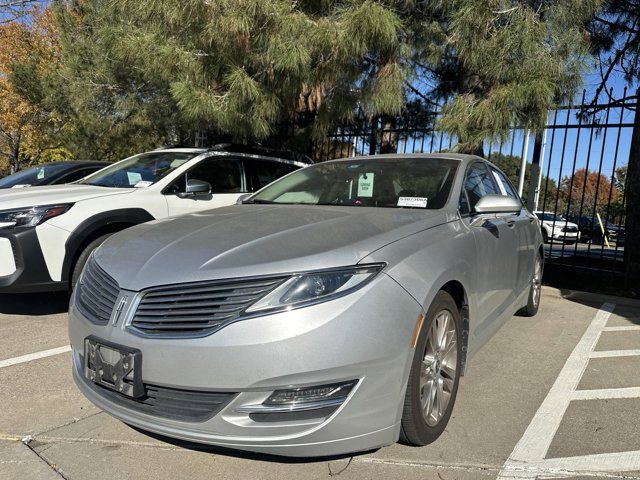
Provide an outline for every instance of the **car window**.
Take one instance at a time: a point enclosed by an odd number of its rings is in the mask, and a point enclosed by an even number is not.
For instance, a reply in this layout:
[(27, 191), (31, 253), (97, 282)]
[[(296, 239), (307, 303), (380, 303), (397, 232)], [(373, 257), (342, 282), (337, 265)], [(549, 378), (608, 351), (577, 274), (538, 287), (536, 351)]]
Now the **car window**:
[(256, 190), (265, 186), (277, 179), (299, 168), (298, 167), (288, 163), (265, 160), (250, 160), (246, 162), (253, 171), (256, 185), (255, 186)]
[(90, 167), (80, 169), (72, 172), (66, 175), (55, 181), (55, 184), (65, 184), (74, 182), (83, 178), (105, 167), (101, 166), (96, 166)]
[(443, 207), (449, 198), (459, 161), (445, 158), (382, 158), (343, 160), (316, 164), (296, 171), (272, 183), (250, 199), (247, 203), (265, 203), (349, 206), (357, 207), (414, 208), (439, 209)]
[(519, 201), (520, 201), (519, 196), (509, 181), (503, 173), (497, 169), (491, 168), (492, 173), (500, 191), (502, 195), (509, 196)]
[(241, 162), (236, 159), (221, 159), (218, 157), (211, 157), (203, 160), (178, 178), (174, 183), (165, 190), (165, 193), (174, 194), (184, 192), (187, 179), (192, 179), (208, 182), (211, 186), (212, 193), (241, 193), (246, 192), (246, 185), (243, 181), (243, 175)]
[(37, 185), (47, 180), (51, 177), (60, 173), (68, 168), (68, 164), (60, 163), (52, 163), (29, 168), (4, 178), (0, 179), (0, 188), (9, 188), (21, 185)]
[(477, 203), (483, 196), (491, 194), (501, 194), (490, 175), (486, 166), (481, 163), (475, 163), (468, 169), (465, 180), (464, 188), (467, 194), (469, 203), (469, 208), (473, 209)]
[(140, 154), (116, 163), (95, 173), (84, 179), (81, 183), (105, 187), (126, 188), (146, 187), (158, 181), (200, 153), (162, 151)]

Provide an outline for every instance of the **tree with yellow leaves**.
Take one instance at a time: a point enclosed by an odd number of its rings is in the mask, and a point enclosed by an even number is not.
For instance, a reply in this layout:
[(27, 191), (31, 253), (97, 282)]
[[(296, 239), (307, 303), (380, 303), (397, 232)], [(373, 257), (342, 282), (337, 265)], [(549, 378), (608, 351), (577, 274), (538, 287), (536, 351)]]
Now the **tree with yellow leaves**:
[(55, 115), (48, 112), (21, 95), (12, 82), (15, 65), (29, 65), (43, 76), (59, 62), (59, 54), (51, 14), (47, 9), (34, 12), (31, 22), (12, 21), (0, 24), (0, 171), (4, 170), (13, 173), (26, 164), (37, 163), (41, 161), (68, 157), (68, 153), (56, 143), (55, 134), (62, 126), (62, 122), (56, 120)]

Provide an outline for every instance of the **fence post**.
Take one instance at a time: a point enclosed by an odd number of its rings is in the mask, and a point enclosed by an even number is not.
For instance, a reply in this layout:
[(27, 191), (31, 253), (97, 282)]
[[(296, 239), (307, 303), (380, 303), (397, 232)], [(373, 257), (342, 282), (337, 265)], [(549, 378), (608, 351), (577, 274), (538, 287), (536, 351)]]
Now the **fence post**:
[(537, 208), (536, 202), (536, 198), (538, 194), (540, 170), (540, 166), (542, 147), (543, 140), (541, 131), (536, 131), (533, 152), (531, 169), (529, 179), (529, 183), (527, 199), (527, 209), (532, 212)]
[(625, 234), (624, 262), (625, 266), (625, 282), (627, 287), (636, 293), (640, 293), (640, 88), (636, 93), (636, 104), (627, 173), (626, 184), (626, 211)]
[(378, 129), (379, 117), (375, 116), (372, 116), (371, 121), (371, 127), (369, 145), (369, 155), (375, 155), (377, 148), (377, 143)]

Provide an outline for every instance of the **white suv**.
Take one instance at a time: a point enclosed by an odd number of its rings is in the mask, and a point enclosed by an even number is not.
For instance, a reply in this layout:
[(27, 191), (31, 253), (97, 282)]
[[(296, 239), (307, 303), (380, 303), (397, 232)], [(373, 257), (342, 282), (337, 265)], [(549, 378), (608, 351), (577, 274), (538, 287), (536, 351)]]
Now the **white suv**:
[(308, 164), (311, 160), (291, 153), (226, 145), (220, 145), (210, 149), (176, 148), (155, 150), (128, 158), (105, 168), (73, 184), (5, 190), (0, 192), (0, 293), (64, 290), (73, 285), (91, 252), (109, 236), (128, 227), (148, 221), (234, 204), (242, 194), (255, 191), (276, 179)]
[(542, 236), (545, 243), (551, 240), (555, 240), (572, 244), (579, 241), (579, 231), (578, 226), (574, 223), (569, 222), (563, 217), (550, 212), (538, 211), (533, 212), (538, 218), (540, 222)]

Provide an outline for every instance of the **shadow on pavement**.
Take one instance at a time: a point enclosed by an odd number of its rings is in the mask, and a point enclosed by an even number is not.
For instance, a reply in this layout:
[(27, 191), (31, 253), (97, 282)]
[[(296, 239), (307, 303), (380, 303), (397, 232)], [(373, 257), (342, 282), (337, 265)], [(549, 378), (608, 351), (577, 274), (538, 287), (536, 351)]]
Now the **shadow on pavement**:
[(47, 315), (68, 312), (69, 296), (67, 292), (58, 292), (54, 293), (41, 293), (19, 294), (0, 294), (0, 314), (19, 315)]
[(612, 303), (616, 305), (614, 312), (617, 316), (625, 320), (631, 324), (640, 325), (640, 300), (625, 297), (621, 297), (603, 294), (598, 294), (559, 288), (560, 295), (566, 300), (588, 306), (596, 309), (601, 307), (604, 302)]
[(348, 460), (355, 457), (372, 453), (377, 450), (372, 450), (342, 455), (327, 456), (321, 457), (290, 457), (250, 452), (221, 447), (210, 445), (194, 443), (168, 437), (141, 429), (131, 425), (127, 425), (131, 428), (145, 435), (181, 448), (195, 451), (221, 455), (231, 457), (277, 463), (292, 464), (326, 462), (340, 460)]

